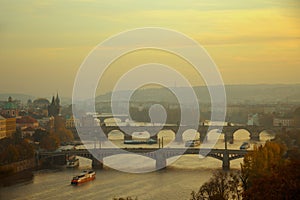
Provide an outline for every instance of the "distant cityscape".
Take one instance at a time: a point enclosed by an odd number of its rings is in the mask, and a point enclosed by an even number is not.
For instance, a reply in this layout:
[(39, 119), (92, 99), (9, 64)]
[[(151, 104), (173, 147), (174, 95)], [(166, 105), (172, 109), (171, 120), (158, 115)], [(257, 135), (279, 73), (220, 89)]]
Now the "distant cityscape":
[[(0, 139), (10, 137), (18, 130), (22, 133), (22, 137), (32, 136), (36, 129), (40, 129), (50, 131), (54, 126), (54, 117), (59, 117), (64, 123), (65, 128), (72, 130), (75, 137), (78, 138), (76, 131), (75, 126), (86, 126), (91, 125), (100, 126), (100, 120), (96, 118), (96, 114), (111, 113), (111, 102), (99, 98), (95, 105), (97, 113), (85, 113), (85, 117), (78, 119), (73, 116), (71, 104), (62, 104), (58, 93), (50, 98), (44, 98), (28, 99), (26, 103), (9, 95), (6, 100), (0, 101)], [(227, 108), (226, 122), (237, 124), (254, 126), (275, 127), (300, 127), (300, 111), (299, 104), (295, 102), (261, 103), (246, 102), (228, 103)], [(170, 97), (166, 96), (159, 99), (149, 98), (142, 99), (139, 95), (134, 96), (130, 104), (130, 115), (127, 120), (132, 120), (138, 122), (151, 122), (148, 113), (150, 106), (159, 103), (164, 107), (168, 115), (167, 123), (178, 123), (180, 120), (180, 105), (176, 102), (168, 102)], [(211, 107), (210, 103), (199, 103), (200, 111), (200, 123), (207, 123), (210, 119), (211, 111)], [(128, 104), (121, 99), (117, 104), (119, 112), (125, 111)], [(149, 91), (143, 90), (144, 94), (153, 92), (153, 88)], [(189, 109), (193, 113), (192, 105)], [(163, 92), (158, 90), (159, 93)]]

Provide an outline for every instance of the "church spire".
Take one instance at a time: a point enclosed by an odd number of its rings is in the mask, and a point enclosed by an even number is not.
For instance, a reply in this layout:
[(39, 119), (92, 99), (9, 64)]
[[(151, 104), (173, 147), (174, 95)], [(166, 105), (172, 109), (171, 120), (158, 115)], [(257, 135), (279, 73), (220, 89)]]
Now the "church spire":
[(54, 117), (59, 115), (60, 111), (60, 100), (57, 92), (56, 98), (53, 94), (52, 99), (52, 101), (50, 105), (48, 107), (48, 116), (54, 116)]
[(60, 99), (58, 95), (58, 93), (57, 93), (55, 101), (57, 106), (61, 105), (60, 104)]
[(51, 105), (52, 103), (52, 106), (55, 102), (55, 99), (53, 94), (52, 99)]

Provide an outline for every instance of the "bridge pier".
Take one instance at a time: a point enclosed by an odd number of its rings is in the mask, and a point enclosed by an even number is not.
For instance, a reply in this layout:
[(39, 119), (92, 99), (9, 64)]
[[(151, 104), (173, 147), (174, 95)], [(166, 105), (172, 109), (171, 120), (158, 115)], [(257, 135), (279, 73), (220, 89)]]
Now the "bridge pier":
[(206, 134), (202, 133), (200, 133), (200, 141), (201, 143), (205, 141), (206, 139)]
[(227, 134), (223, 137), (227, 137), (227, 141), (231, 144), (235, 143), (234, 142), (234, 140), (233, 133), (229, 133)]
[(222, 169), (227, 171), (230, 170), (230, 165), (229, 154), (227, 150), (226, 149), (223, 155), (222, 168)]
[(167, 161), (163, 154), (158, 154), (156, 157), (156, 169), (159, 169), (157, 170), (161, 169), (165, 169), (167, 165)]
[(92, 160), (92, 168), (95, 169), (103, 169), (103, 162), (100, 161), (94, 158)]
[(259, 133), (257, 132), (252, 132), (250, 135), (250, 139), (255, 141), (259, 141), (260, 140)]
[(132, 135), (124, 134), (124, 140), (132, 140)]
[(175, 142), (179, 143), (183, 143), (182, 135), (178, 134), (179, 135), (175, 135)]
[(158, 135), (157, 134), (155, 135), (150, 136), (150, 140), (151, 139), (158, 141)]

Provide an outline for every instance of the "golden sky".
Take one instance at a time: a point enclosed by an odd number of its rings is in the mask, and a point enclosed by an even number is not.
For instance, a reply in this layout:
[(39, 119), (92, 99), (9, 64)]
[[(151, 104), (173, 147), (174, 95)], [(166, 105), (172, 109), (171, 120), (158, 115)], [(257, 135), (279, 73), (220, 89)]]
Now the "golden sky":
[[(215, 0), (189, 0), (185, 1), (171, 0), (158, 1), (152, 0), (81, 0), (47, 0), (43, 1), (25, 0), (20, 1), (2, 0), (0, 4), (0, 63), (1, 69), (0, 82), (1, 86), (0, 93), (23, 93), (47, 97), (58, 91), (63, 96), (71, 96), (74, 80), (78, 69), (84, 59), (95, 46), (107, 38), (125, 30), (144, 27), (161, 27), (179, 31), (196, 40), (206, 49), (219, 68), (225, 84), (299, 83), (300, 61), (300, 2), (295, 0), (229, 0), (225, 1)], [(187, 77), (192, 79), (193, 70), (183, 69)], [(201, 81), (191, 80), (192, 85), (201, 85)], [(117, 65), (107, 77), (119, 71)], [(105, 85), (110, 85), (110, 83), (103, 80)], [(104, 87), (103, 91), (112, 89)]]

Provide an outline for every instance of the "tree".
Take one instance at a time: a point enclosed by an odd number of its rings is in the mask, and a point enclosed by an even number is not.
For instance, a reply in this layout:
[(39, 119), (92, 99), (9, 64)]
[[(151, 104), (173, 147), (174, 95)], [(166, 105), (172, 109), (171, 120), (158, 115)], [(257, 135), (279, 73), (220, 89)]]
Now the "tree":
[(279, 143), (284, 145), (289, 149), (296, 147), (300, 148), (300, 131), (296, 129), (294, 129), (292, 130), (278, 134), (276, 134), (275, 138), (273, 140), (274, 142)]
[(28, 143), (26, 140), (22, 140), (17, 146), (18, 151), (22, 159), (24, 159), (33, 158), (34, 154), (34, 149), (33, 145)]
[(9, 163), (18, 161), (19, 160), (19, 156), (20, 156), (18, 151), (16, 147), (14, 145), (10, 144), (6, 150), (5, 153), (6, 157), (5, 160), (9, 162)]
[(69, 142), (74, 140), (74, 138), (73, 133), (69, 130), (65, 128), (65, 123), (63, 119), (59, 116), (56, 116), (54, 120), (55, 120), (55, 126), (54, 131), (51, 131), (55, 136), (59, 138), (60, 142)]
[(297, 157), (294, 152), (293, 157), (289, 157), (287, 153), (286, 149), (284, 145), (273, 142), (268, 142), (263, 146), (255, 148), (253, 152), (246, 155), (243, 163), (241, 166), (241, 176), (243, 184), (244, 191), (243, 195), (243, 199), (300, 199), (300, 194), (299, 190), (300, 184), (300, 173), (299, 166), (300, 162), (299, 158), (300, 152)]
[(45, 135), (46, 136), (48, 133), (48, 132), (42, 129), (36, 129), (33, 135), (33, 138), (35, 142), (41, 142), (41, 141)]
[(191, 194), (191, 200), (217, 200), (238, 199), (236, 200), (241, 199), (242, 189), (240, 186), (240, 182), (238, 173), (230, 173), (222, 171), (218, 171), (214, 173), (212, 178), (207, 182), (201, 186), (198, 192), (194, 192), (194, 190)]
[(59, 138), (53, 134), (50, 134), (42, 138), (41, 142), (40, 143), (40, 147), (47, 150), (53, 151), (57, 149), (59, 147), (60, 143)]
[(13, 139), (15, 144), (17, 144), (21, 142), (22, 140), (22, 133), (20, 129), (17, 129), (15, 133), (13, 133)]

